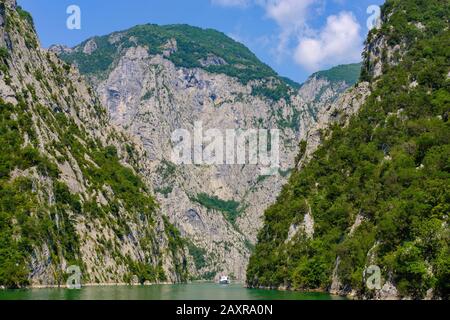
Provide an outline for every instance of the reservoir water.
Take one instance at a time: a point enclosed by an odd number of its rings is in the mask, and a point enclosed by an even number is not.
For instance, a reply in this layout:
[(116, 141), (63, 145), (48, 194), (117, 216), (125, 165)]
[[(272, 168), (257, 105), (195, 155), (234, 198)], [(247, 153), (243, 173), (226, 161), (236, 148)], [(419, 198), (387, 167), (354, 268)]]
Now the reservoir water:
[(164, 285), (140, 286), (116, 286), (94, 287), (85, 287), (79, 290), (61, 289), (35, 289), (13, 290), (0, 290), (0, 300), (322, 300), (343, 299), (343, 298), (323, 293), (290, 292), (271, 290), (249, 289), (240, 284), (222, 285), (211, 283), (194, 283), (190, 284)]

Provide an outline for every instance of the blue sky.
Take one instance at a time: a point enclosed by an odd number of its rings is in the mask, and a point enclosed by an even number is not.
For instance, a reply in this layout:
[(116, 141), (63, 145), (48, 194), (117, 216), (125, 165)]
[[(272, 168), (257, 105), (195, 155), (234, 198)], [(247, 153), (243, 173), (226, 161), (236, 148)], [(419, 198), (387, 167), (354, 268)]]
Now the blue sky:
[[(359, 61), (363, 43), (368, 31), (367, 22), (371, 15), (367, 10), (370, 5), (381, 5), (385, 0), (189, 0), (112, 0), (17, 0), (21, 6), (32, 13), (41, 42), (45, 48), (53, 44), (62, 44), (73, 46), (94, 35), (102, 35), (129, 28), (135, 25), (148, 23), (165, 24), (185, 23), (205, 28), (213, 28), (223, 32), (246, 45), (264, 62), (268, 64), (281, 75), (302, 83), (313, 71), (326, 69), (339, 64)], [(69, 5), (78, 5), (81, 10), (81, 30), (69, 30), (66, 26), (66, 21), (69, 16), (66, 12)]]

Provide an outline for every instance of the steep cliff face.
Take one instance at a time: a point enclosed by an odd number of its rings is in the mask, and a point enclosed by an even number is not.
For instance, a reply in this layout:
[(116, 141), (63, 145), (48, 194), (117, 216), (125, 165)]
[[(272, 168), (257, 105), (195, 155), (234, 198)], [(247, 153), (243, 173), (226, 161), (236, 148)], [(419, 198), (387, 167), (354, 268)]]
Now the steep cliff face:
[[(450, 5), (448, 1), (390, 0), (382, 7), (382, 28), (370, 32), (366, 47), (362, 76), (363, 81), (336, 101), (336, 112), (327, 113), (325, 123), (332, 125), (310, 134), (315, 138), (303, 142), (298, 158), (298, 167), (281, 193), (276, 203), (266, 211), (264, 226), (258, 236), (258, 243), (249, 263), (246, 282), (252, 287), (285, 287), (296, 290), (320, 289), (340, 294), (351, 294), (363, 298), (386, 299), (411, 298), (449, 298), (449, 265), (450, 261), (448, 220), (449, 204), (449, 189), (450, 129), (448, 119), (450, 101), (449, 28)], [(311, 141), (320, 141), (321, 145), (314, 153), (308, 149)]]
[(179, 233), (163, 216), (149, 188), (149, 171), (143, 146), (127, 134), (111, 125), (106, 111), (76, 69), (58, 59), (55, 54), (39, 48), (31, 16), (16, 5), (15, 1), (0, 1), (0, 145), (0, 286), (51, 285), (65, 284), (67, 266), (75, 265), (81, 268), (83, 283), (101, 283), (179, 281), (186, 279), (188, 266)]
[[(183, 25), (165, 26), (144, 25), (106, 36), (93, 38), (72, 49), (56, 46), (51, 48), (64, 59), (77, 65), (95, 87), (102, 103), (106, 105), (114, 123), (140, 138), (152, 163), (152, 182), (163, 211), (189, 241), (190, 252), (198, 263), (192, 271), (198, 278), (212, 278), (224, 273), (241, 280), (245, 279), (246, 265), (258, 231), (262, 224), (261, 215), (274, 200), (295, 164), (299, 140), (305, 139), (318, 122), (324, 122), (327, 108), (354, 83), (355, 74), (359, 74), (359, 64), (343, 73), (346, 77), (332, 72), (316, 74), (298, 90), (288, 84), (271, 69), (257, 60), (247, 48), (217, 31), (201, 29)], [(281, 167), (277, 175), (264, 175), (262, 165), (174, 165), (171, 157), (173, 146), (171, 135), (176, 129), (186, 129), (193, 135), (195, 122), (202, 122), (203, 130), (218, 129), (225, 137), (225, 131), (232, 129), (281, 129), (280, 159)]]

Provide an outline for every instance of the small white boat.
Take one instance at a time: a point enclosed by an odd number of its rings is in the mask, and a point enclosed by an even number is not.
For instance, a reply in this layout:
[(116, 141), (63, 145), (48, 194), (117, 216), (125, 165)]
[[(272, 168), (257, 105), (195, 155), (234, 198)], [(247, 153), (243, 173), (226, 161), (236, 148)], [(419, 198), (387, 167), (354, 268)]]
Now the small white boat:
[(228, 284), (230, 284), (230, 278), (229, 280), (228, 276), (221, 276), (220, 281), (219, 279), (219, 283), (223, 285)]

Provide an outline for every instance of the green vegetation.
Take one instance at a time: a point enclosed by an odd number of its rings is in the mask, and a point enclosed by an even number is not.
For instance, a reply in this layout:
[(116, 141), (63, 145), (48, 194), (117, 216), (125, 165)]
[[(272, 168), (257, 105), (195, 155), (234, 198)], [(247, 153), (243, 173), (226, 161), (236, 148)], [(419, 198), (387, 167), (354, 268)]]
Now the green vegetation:
[(281, 77), (282, 80), (291, 87), (295, 90), (296, 90), (300, 89), (301, 85), (301, 84), (298, 83), (289, 78), (285, 77)]
[(202, 248), (200, 248), (196, 246), (192, 242), (188, 242), (187, 247), (192, 258), (193, 258), (194, 264), (197, 270), (200, 270), (208, 265), (205, 257), (206, 255), (206, 250)]
[(142, 96), (142, 100), (148, 100), (152, 98), (155, 94), (154, 90), (149, 90), (151, 91), (148, 91)]
[(328, 79), (330, 82), (335, 83), (345, 81), (347, 85), (352, 86), (357, 83), (360, 77), (362, 64), (360, 62), (355, 64), (341, 65), (337, 66), (325, 71), (320, 71), (312, 75), (312, 77), (323, 78)]
[[(116, 199), (121, 201), (128, 212), (133, 212), (138, 213), (138, 216), (144, 216), (151, 221), (151, 216), (156, 204), (152, 196), (148, 194), (148, 189), (139, 177), (135, 174), (131, 168), (126, 167), (121, 164), (118, 156), (116, 147), (112, 146), (103, 147), (93, 140), (89, 140), (85, 133), (81, 131), (72, 119), (61, 113), (54, 115), (44, 106), (38, 109), (40, 115), (45, 122), (51, 125), (54, 132), (64, 138), (58, 143), (54, 143), (54, 148), (64, 155), (70, 150), (71, 154), (75, 159), (79, 165), (84, 177), (88, 180), (91, 186), (89, 191), (98, 190), (102, 190), (104, 186), (110, 186)], [(117, 213), (119, 205), (117, 202), (111, 202), (108, 207), (102, 208), (96, 208), (92, 213), (103, 215), (107, 212), (111, 211)], [(80, 141), (80, 138), (88, 139), (86, 145)], [(89, 155), (93, 162), (87, 160), (85, 155)]]
[(208, 271), (210, 272), (205, 272), (201, 277), (201, 279), (207, 280), (211, 281), (214, 280), (214, 279), (217, 274), (217, 272), (215, 271)]
[(17, 6), (16, 10), (17, 10), (18, 13), (20, 18), (24, 20), (34, 29), (34, 21), (30, 13), (24, 10), (23, 10), (21, 6)]
[[(36, 202), (35, 198), (31, 198), (30, 182), (21, 178), (13, 183), (6, 183), (3, 179), (1, 183), (0, 188), (0, 284), (8, 287), (15, 288), (28, 285), (27, 250), (30, 244), (28, 237), (15, 240), (15, 236), (17, 237), (17, 230), (22, 223), (25, 226), (33, 226), (34, 219), (29, 218), (29, 214)], [(16, 219), (16, 225), (12, 224), (13, 215), (10, 210), (14, 210), (14, 219)]]
[[(161, 54), (167, 49), (166, 45), (170, 40), (175, 39), (177, 44), (177, 50), (170, 55), (169, 59), (179, 67), (194, 68), (204, 68), (210, 72), (223, 73), (239, 78), (244, 83), (253, 80), (268, 77), (277, 77), (276, 73), (269, 67), (258, 60), (256, 56), (243, 45), (220, 32), (210, 29), (203, 29), (186, 25), (173, 25), (161, 26), (148, 24), (137, 26), (127, 30), (120, 40), (112, 45), (108, 40), (110, 36), (97, 37), (93, 38), (97, 46), (96, 50), (88, 56), (81, 51), (63, 55), (62, 58), (70, 62), (78, 62), (81, 73), (90, 74), (97, 74), (105, 71), (110, 67), (119, 51), (136, 45), (147, 46), (150, 54)], [(203, 66), (201, 62), (211, 56), (223, 58), (226, 64)], [(83, 48), (87, 41), (79, 45)]]
[(259, 184), (266, 180), (266, 179), (270, 177), (269, 175), (261, 175), (257, 177), (257, 179), (256, 183)]
[[(58, 172), (55, 165), (31, 145), (24, 147), (23, 133), (27, 132), (28, 136), (33, 140), (32, 122), (28, 112), (28, 107), (21, 102), (17, 107), (0, 101), (0, 142), (3, 146), (0, 155), (0, 284), (9, 287), (20, 287), (28, 284), (28, 258), (34, 247), (47, 243), (53, 260), (57, 264), (61, 253), (69, 263), (78, 263), (79, 252), (77, 236), (69, 215), (69, 206), (79, 209), (78, 198), (66, 194), (67, 188), (64, 184), (57, 182), (55, 186), (55, 205), (50, 206), (40, 203), (35, 190), (36, 186), (34, 181), (25, 177), (19, 177), (12, 179), (11, 174), (14, 169), (23, 172), (27, 170), (35, 170), (41, 175), (54, 179), (58, 178)], [(58, 218), (58, 225), (54, 220)]]
[[(203, 29), (186, 25), (172, 25), (160, 26), (152, 24), (136, 26), (121, 33), (121, 39), (114, 43), (108, 40), (112, 36), (118, 36), (118, 34), (99, 37), (95, 37), (80, 44), (75, 51), (61, 55), (62, 59), (70, 63), (76, 63), (82, 73), (91, 76), (103, 77), (121, 53), (128, 48), (138, 45), (147, 47), (150, 54), (162, 54), (168, 50), (172, 52), (167, 58), (179, 67), (192, 68), (201, 68), (212, 73), (221, 73), (238, 79), (241, 83), (246, 84), (253, 80), (268, 80), (277, 82), (274, 90), (265, 85), (256, 86), (253, 91), (253, 95), (260, 95), (273, 100), (277, 100), (288, 97), (292, 88), (296, 89), (300, 86), (291, 80), (280, 77), (268, 66), (260, 61), (248, 48), (220, 32), (212, 29)], [(89, 54), (83, 53), (83, 48), (89, 41), (95, 41), (97, 49)], [(176, 50), (167, 46), (174, 38), (176, 42)], [(150, 98), (154, 93), (149, 92), (144, 95), (143, 100)], [(214, 63), (205, 63), (208, 59), (217, 61)]]
[[(107, 37), (94, 37), (92, 40), (96, 42), (97, 49), (89, 55), (82, 52), (82, 50), (67, 54), (63, 53), (60, 57), (65, 61), (69, 63), (73, 63), (76, 62), (81, 73), (91, 75), (100, 75), (110, 67), (114, 60), (117, 48), (109, 42)], [(82, 49), (86, 45), (87, 40), (80, 45)]]
[(188, 277), (187, 262), (184, 256), (180, 259), (179, 255), (184, 251), (185, 244), (185, 240), (181, 236), (179, 230), (172, 224), (171, 224), (166, 216), (163, 216), (165, 231), (167, 237), (169, 242), (169, 248), (175, 263), (175, 271), (179, 278), (181, 282), (187, 281)]
[[(391, 44), (404, 43), (402, 58), (395, 64), (383, 63), (383, 74), (377, 82), (372, 82), (372, 93), (358, 114), (351, 118), (348, 128), (336, 124), (331, 130), (331, 136), (315, 153), (311, 162), (300, 171), (295, 171), (276, 202), (265, 212), (265, 225), (258, 237), (258, 242), (247, 271), (248, 284), (252, 286), (288, 286), (294, 289), (329, 289), (336, 258), (340, 258), (338, 273), (340, 281), (349, 289), (354, 289), (363, 294), (371, 295), (363, 282), (363, 270), (370, 264), (381, 266), (383, 281), (392, 280), (403, 297), (423, 298), (429, 288), (433, 288), (436, 295), (448, 300), (450, 277), (450, 257), (448, 219), (450, 208), (450, 126), (448, 120), (450, 101), (450, 81), (447, 76), (450, 69), (450, 34), (448, 20), (450, 9), (448, 2), (435, 0), (389, 0), (383, 8), (383, 17), (391, 16), (380, 31), (373, 31), (369, 38), (384, 35)], [(314, 239), (301, 236), (285, 244), (290, 226), (302, 221), (310, 206), (315, 222)], [(366, 220), (349, 236), (349, 232), (358, 214)], [(371, 62), (365, 61), (363, 73), (365, 80), (372, 81), (370, 74)], [(422, 31), (415, 26), (419, 21), (424, 27)], [(417, 86), (409, 85), (416, 80)]]
[(171, 194), (173, 190), (173, 187), (171, 186), (165, 186), (167, 187), (159, 188), (155, 189), (155, 192), (159, 194), (161, 194), (167, 198), (169, 194)]
[[(132, 274), (137, 277), (139, 284), (143, 284), (147, 282), (154, 283), (166, 281), (167, 277), (161, 264), (155, 266), (151, 263), (133, 262), (135, 261), (127, 261), (131, 267), (130, 269)], [(132, 278), (130, 277), (127, 282), (131, 282)]]
[(165, 181), (171, 177), (176, 173), (176, 169), (177, 169), (176, 165), (171, 162), (164, 159), (163, 159), (157, 170), (158, 175)]
[[(24, 10), (18, 5), (15, 12), (10, 12), (5, 15), (5, 28), (7, 32), (14, 30), (18, 31), (23, 37), (25, 41), (27, 48), (31, 49), (35, 49), (39, 46), (35, 32), (35, 28), (34, 23), (31, 14)], [(4, 11), (4, 4), (0, 4), (3, 8)]]
[(233, 200), (226, 201), (218, 198), (217, 196), (211, 196), (204, 193), (200, 193), (195, 197), (191, 199), (196, 202), (208, 209), (218, 211), (223, 213), (225, 217), (230, 223), (234, 225), (237, 219), (241, 213), (240, 207), (240, 203)]
[(115, 196), (123, 200), (126, 209), (130, 211), (135, 211), (146, 215), (149, 219), (156, 205), (152, 196), (148, 196), (146, 186), (139, 177), (134, 174), (132, 170), (121, 165), (117, 155), (117, 151), (115, 147), (110, 146), (105, 149), (97, 152), (96, 153), (93, 158), (100, 168), (87, 168), (88, 175), (99, 189), (100, 187), (106, 184), (110, 186), (114, 192)]
[(276, 101), (283, 99), (289, 102), (290, 102), (290, 93), (292, 93), (292, 91), (290, 87), (285, 82), (279, 81), (275, 87), (271, 87), (266, 85), (258, 86), (253, 87), (252, 91), (252, 95), (255, 96), (260, 96), (265, 97), (271, 100)]
[[(123, 240), (131, 233), (130, 224), (141, 224), (146, 221), (148, 227), (140, 240), (141, 247), (148, 252), (153, 252), (153, 214), (156, 204), (145, 185), (132, 169), (121, 165), (116, 147), (111, 146), (103, 147), (91, 139), (75, 124), (73, 120), (62, 113), (53, 113), (44, 106), (29, 107), (19, 95), (19, 104), (15, 106), (0, 101), (0, 143), (4, 144), (0, 156), (0, 284), (9, 287), (20, 287), (28, 284), (30, 256), (34, 250), (46, 244), (49, 249), (52, 265), (56, 266), (55, 277), (59, 283), (63, 283), (67, 275), (58, 267), (63, 258), (67, 263), (81, 266), (78, 235), (75, 229), (75, 221), (79, 215), (112, 227), (119, 240)], [(94, 193), (108, 186), (112, 192), (108, 197), (108, 204), (102, 205), (94, 201), (87, 201), (81, 195), (72, 193), (64, 182), (59, 180), (59, 171), (55, 163), (36, 149), (38, 142), (31, 115), (31, 109), (63, 140), (49, 144), (51, 148), (59, 152), (58, 161), (68, 161), (67, 151), (76, 160), (84, 177), (90, 186), (89, 193)], [(140, 281), (163, 281), (167, 278), (161, 266), (150, 261), (146, 262), (136, 261), (126, 258), (125, 261), (133, 274), (137, 275)], [(169, 224), (165, 227), (168, 234), (170, 251), (176, 261), (180, 260), (179, 254), (183, 251), (183, 243), (176, 228)], [(30, 171), (49, 178), (53, 181), (53, 190), (48, 190), (27, 173), (19, 174), (26, 171)], [(42, 192), (53, 194), (54, 204), (43, 201), (37, 195)], [(183, 279), (188, 275), (181, 261), (177, 269)], [(115, 255), (113, 243), (106, 247)], [(12, 180), (11, 175), (14, 170), (19, 177)], [(25, 145), (25, 133), (31, 143)]]
[(8, 58), (9, 56), (9, 52), (7, 48), (5, 47), (0, 47), (0, 59), (4, 60)]

